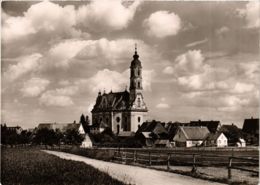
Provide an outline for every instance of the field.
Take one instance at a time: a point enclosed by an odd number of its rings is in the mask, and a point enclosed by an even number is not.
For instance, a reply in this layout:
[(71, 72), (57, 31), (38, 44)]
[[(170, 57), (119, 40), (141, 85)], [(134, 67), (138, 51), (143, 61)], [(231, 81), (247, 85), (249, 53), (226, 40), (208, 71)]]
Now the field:
[(1, 162), (2, 165), (1, 170), (1, 183), (5, 185), (10, 185), (8, 184), (16, 185), (14, 184), (25, 185), (31, 184), (36, 185), (59, 185), (63, 184), (76, 185), (101, 185), (105, 184), (112, 185), (123, 185), (125, 184), (96, 169), (92, 167), (81, 162), (66, 160), (47, 154), (37, 149), (20, 149), (15, 148), (11, 149), (2, 149), (2, 153)]

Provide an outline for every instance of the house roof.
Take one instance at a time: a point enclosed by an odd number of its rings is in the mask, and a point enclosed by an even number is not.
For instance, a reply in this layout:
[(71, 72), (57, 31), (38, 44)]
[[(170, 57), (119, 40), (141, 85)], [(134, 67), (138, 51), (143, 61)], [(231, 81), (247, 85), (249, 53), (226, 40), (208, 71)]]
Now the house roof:
[(179, 127), (180, 129), (184, 134), (187, 140), (203, 140), (208, 136), (209, 132), (208, 128), (206, 127), (192, 127), (188, 126), (182, 127), (183, 126)]
[(166, 130), (160, 122), (156, 121), (153, 121), (149, 122), (147, 121), (143, 123), (137, 131), (137, 133), (146, 132), (151, 132), (155, 134), (159, 134), (159, 135), (164, 133), (168, 134), (167, 130)]
[(147, 138), (153, 138), (151, 136), (151, 132), (141, 132), (144, 137)]
[(130, 131), (122, 131), (124, 132), (120, 132), (118, 133), (118, 137), (131, 137), (135, 135), (135, 133)]
[(253, 118), (249, 119), (245, 119), (244, 122), (242, 130), (243, 132), (256, 134), (259, 133), (259, 118)]
[(171, 141), (175, 135), (177, 131), (179, 126), (184, 126), (188, 124), (188, 123), (175, 122), (173, 123), (168, 123), (167, 127), (166, 128), (168, 132), (169, 138)]
[(197, 121), (190, 121), (189, 126), (202, 126), (207, 127), (210, 132), (212, 133), (216, 133), (218, 129), (220, 126), (220, 121), (212, 121), (214, 120), (208, 121), (203, 121), (199, 120)]
[(222, 133), (223, 132), (218, 132), (216, 133), (209, 133), (207, 139), (208, 140), (215, 140), (213, 141), (217, 140)]

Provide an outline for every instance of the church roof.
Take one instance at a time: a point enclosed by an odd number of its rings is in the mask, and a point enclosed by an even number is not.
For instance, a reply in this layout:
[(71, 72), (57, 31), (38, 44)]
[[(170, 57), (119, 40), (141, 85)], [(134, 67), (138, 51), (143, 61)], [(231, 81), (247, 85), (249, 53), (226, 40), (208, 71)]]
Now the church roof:
[(125, 90), (126, 91), (120, 92), (116, 92), (104, 93), (103, 95), (99, 95), (96, 100), (96, 102), (92, 111), (93, 112), (105, 111), (112, 110), (125, 110), (129, 108), (130, 106), (130, 96), (129, 92)]

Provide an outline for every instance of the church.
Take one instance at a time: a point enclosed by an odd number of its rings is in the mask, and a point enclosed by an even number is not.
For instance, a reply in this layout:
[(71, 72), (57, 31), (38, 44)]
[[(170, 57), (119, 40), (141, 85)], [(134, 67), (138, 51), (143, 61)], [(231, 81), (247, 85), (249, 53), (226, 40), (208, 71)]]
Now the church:
[(111, 128), (114, 133), (118, 134), (122, 132), (136, 132), (138, 128), (146, 119), (148, 111), (147, 107), (144, 101), (143, 93), (142, 78), (142, 67), (141, 62), (137, 53), (137, 49), (135, 46), (135, 54), (133, 55), (133, 59), (131, 63), (130, 70), (130, 85), (129, 92), (126, 88), (125, 91), (120, 92), (116, 92), (104, 93), (99, 92), (97, 97), (96, 102), (91, 112), (92, 114), (92, 124), (100, 126), (105, 125)]

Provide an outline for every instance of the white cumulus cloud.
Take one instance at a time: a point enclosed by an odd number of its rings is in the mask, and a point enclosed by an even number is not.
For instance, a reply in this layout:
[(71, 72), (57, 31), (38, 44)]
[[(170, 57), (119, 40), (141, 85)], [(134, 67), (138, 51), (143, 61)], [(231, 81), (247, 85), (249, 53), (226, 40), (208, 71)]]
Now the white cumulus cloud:
[(23, 95), (23, 96), (28, 97), (35, 97), (42, 93), (46, 88), (49, 85), (50, 81), (45, 79), (37, 78), (34, 77), (29, 80), (25, 82), (24, 81), (23, 89), (22, 87), (21, 91)]
[(67, 34), (71, 35), (77, 32), (73, 27), (76, 23), (76, 14), (74, 6), (67, 6), (63, 7), (48, 1), (44, 1), (39, 3), (34, 4), (25, 12), (24, 12), (23, 16), (14, 17), (10, 16), (6, 16), (3, 22), (3, 28), (2, 32), (3, 36), (3, 41), (7, 42), (22, 38), (22, 37), (40, 32), (44, 32), (50, 35), (56, 35)]
[(93, 1), (89, 4), (84, 6), (79, 7), (78, 11), (77, 12), (77, 20), (78, 24), (82, 25), (93, 32), (108, 31), (119, 30), (127, 27), (130, 22), (133, 18), (137, 8), (139, 6), (140, 2), (141, 1), (135, 1), (130, 5), (127, 7), (123, 5), (121, 0), (115, 0), (109, 1), (103, 0), (99, 0), (97, 1)]
[(76, 86), (68, 86), (68, 87), (53, 89), (55, 90), (49, 90), (43, 93), (39, 99), (39, 103), (42, 105), (49, 106), (59, 106), (61, 107), (73, 105), (74, 103), (71, 97), (73, 95), (75, 95), (78, 91), (78, 87)]
[(168, 66), (163, 69), (163, 73), (168, 74), (173, 74), (174, 72), (174, 68), (170, 66)]
[(185, 53), (178, 56), (175, 60), (175, 64), (174, 69), (177, 74), (181, 76), (190, 75), (203, 72), (208, 66), (204, 63), (204, 59), (205, 59), (200, 50), (190, 50)]
[(173, 12), (171, 13), (167, 11), (158, 11), (156, 12), (151, 14), (148, 18), (144, 20), (143, 24), (146, 29), (147, 34), (151, 36), (154, 36), (159, 38), (163, 38), (169, 36), (176, 35), (181, 29), (181, 20), (179, 16)]
[(34, 54), (22, 57), (17, 59), (18, 60), (19, 60), (17, 64), (8, 65), (10, 66), (7, 68), (7, 72), (6, 70), (3, 75), (5, 80), (10, 81), (12, 81), (22, 76), (23, 75), (33, 71), (36, 71), (38, 68), (41, 62), (42, 55), (38, 53), (34, 53)]
[(247, 3), (245, 8), (243, 9), (238, 9), (239, 15), (245, 19), (246, 23), (246, 27), (249, 28), (256, 28), (260, 26), (260, 3), (257, 1), (251, 1)]

